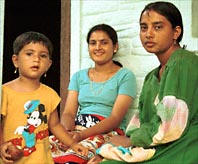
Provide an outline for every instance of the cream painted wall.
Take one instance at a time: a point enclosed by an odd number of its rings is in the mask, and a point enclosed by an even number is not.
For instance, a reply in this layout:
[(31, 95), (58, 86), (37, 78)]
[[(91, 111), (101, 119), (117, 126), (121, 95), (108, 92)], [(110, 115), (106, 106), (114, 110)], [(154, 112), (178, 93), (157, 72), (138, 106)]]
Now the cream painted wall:
[[(158, 65), (158, 61), (154, 55), (146, 52), (143, 48), (140, 42), (139, 37), (139, 17), (141, 12), (145, 5), (151, 2), (154, 2), (155, 0), (101, 0), (71, 0), (71, 71), (71, 75), (78, 70), (83, 68), (92, 67), (93, 65), (92, 61), (90, 60), (87, 48), (86, 37), (87, 33), (91, 27), (97, 24), (101, 23), (105, 23), (110, 25), (114, 27), (118, 33), (119, 41), (119, 50), (115, 58), (121, 62), (124, 66), (130, 69), (135, 73), (137, 82), (138, 94), (132, 107), (133, 110), (130, 110), (131, 114), (135, 111), (137, 111), (138, 101), (139, 96), (142, 86), (143, 81), (145, 76), (150, 70)], [(182, 14), (183, 18), (184, 30), (184, 36), (181, 45), (185, 44), (189, 50), (196, 51), (198, 50), (198, 38), (193, 38), (191, 29), (192, 21), (192, 0), (166, 0), (171, 2), (177, 6), (180, 10)]]

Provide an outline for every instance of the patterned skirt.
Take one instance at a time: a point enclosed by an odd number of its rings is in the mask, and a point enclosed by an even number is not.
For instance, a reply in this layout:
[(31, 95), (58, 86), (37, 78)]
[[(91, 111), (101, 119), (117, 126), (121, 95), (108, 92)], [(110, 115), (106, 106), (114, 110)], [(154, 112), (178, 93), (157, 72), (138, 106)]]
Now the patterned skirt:
[[(91, 157), (95, 155), (95, 151), (100, 147), (106, 142), (108, 141), (110, 137), (117, 135), (124, 135), (124, 132), (120, 129), (118, 128), (108, 133), (92, 136), (86, 139), (79, 142), (90, 150), (87, 157), (86, 155), (86, 157), (76, 154), (73, 150), (69, 149), (66, 150), (62, 149), (62, 144), (52, 135), (49, 137), (51, 148), (53, 159), (55, 163), (60, 164), (86, 164)], [(76, 127), (75, 125), (75, 130), (78, 131), (85, 130), (83, 129), (89, 128), (95, 125), (105, 118), (102, 116), (96, 115), (85, 114), (81, 115), (78, 115), (75, 121)]]

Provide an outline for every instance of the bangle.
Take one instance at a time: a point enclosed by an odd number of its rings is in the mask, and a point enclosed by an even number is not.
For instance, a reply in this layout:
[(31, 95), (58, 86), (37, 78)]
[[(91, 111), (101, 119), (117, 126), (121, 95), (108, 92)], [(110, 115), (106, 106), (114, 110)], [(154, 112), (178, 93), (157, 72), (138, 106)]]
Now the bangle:
[(84, 139), (83, 138), (81, 133), (79, 132), (81, 131), (76, 131), (79, 135), (80, 136), (80, 140)]
[(72, 132), (72, 130), (65, 130), (68, 132)]

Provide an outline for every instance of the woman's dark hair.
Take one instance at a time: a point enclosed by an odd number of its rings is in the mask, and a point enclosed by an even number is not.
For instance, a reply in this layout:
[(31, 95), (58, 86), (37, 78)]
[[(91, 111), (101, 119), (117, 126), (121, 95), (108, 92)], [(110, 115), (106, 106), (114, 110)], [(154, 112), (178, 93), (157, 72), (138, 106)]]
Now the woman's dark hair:
[(123, 67), (123, 65), (118, 61), (113, 60), (114, 64), (119, 65), (117, 66)]
[(177, 39), (177, 43), (178, 43), (182, 40), (183, 34), (183, 28), (182, 17), (180, 12), (176, 6), (169, 2), (158, 1), (158, 2), (149, 3), (149, 4), (145, 6), (145, 7), (142, 11), (140, 16), (140, 20), (139, 20), (141, 23), (142, 14), (146, 11), (152, 11), (150, 10), (154, 11), (167, 18), (167, 20), (171, 23), (173, 28), (177, 27), (175, 26), (180, 26), (181, 28), (181, 33), (179, 37)]
[(47, 37), (43, 34), (37, 32), (31, 31), (27, 32), (26, 32), (18, 36), (15, 40), (13, 44), (13, 53), (17, 55), (24, 46), (32, 42), (35, 43), (40, 43), (42, 44), (48, 49), (49, 53), (49, 57), (52, 58), (53, 45), (52, 44), (48, 37)]
[(118, 39), (116, 31), (110, 26), (106, 24), (99, 24), (94, 26), (90, 29), (90, 30), (87, 35), (87, 43), (89, 43), (89, 40), (92, 33), (96, 31), (104, 31), (109, 37), (112, 41), (113, 45), (115, 45), (118, 41)]

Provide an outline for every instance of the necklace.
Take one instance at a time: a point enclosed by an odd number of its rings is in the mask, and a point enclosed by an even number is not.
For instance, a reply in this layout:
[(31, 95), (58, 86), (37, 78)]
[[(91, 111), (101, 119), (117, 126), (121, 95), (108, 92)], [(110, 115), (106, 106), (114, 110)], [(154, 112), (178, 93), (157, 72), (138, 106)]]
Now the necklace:
[[(102, 74), (98, 72), (93, 68), (90, 74), (89, 73), (90, 79), (90, 89), (93, 95), (97, 96), (98, 95), (101, 93), (102, 93), (104, 86), (107, 81), (114, 73), (118, 71), (119, 70), (116, 70), (112, 68), (112, 70), (108, 72)], [(97, 73), (96, 75), (95, 77), (95, 73)], [(94, 81), (95, 79), (96, 81)], [(97, 80), (96, 79), (97, 77)]]
[[(91, 79), (90, 82), (90, 89), (93, 95), (97, 96), (98, 95), (103, 91), (104, 85), (104, 81), (99, 88), (97, 85), (96, 89), (95, 90), (94, 83)], [(98, 85), (100, 84), (96, 84)]]
[(103, 91), (104, 86), (106, 82), (109, 78), (110, 77), (110, 73), (106, 74), (106, 77), (104, 81), (102, 82), (94, 82), (94, 76), (95, 78), (94, 74), (95, 75), (93, 71), (92, 74), (90, 76), (90, 89), (93, 95), (97, 96), (98, 95)]

